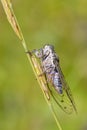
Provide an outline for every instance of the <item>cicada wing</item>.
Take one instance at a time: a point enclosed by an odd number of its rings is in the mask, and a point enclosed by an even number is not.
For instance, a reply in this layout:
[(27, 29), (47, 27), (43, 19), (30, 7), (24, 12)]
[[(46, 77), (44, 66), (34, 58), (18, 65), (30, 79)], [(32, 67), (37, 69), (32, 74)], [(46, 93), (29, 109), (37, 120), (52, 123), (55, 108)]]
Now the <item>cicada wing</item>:
[[(54, 104), (56, 103), (65, 113), (70, 114), (72, 113), (73, 109), (72, 104), (69, 99), (65, 91), (63, 89), (63, 94), (59, 94), (54, 88), (53, 86), (49, 85), (48, 88), (51, 96), (50, 97), (54, 100), (51, 100), (51, 103), (55, 109), (55, 107)], [(53, 102), (55, 101), (55, 103)]]
[[(67, 98), (66, 98), (68, 101), (70, 105), (71, 106), (72, 106), (76, 113), (77, 113), (77, 112), (74, 100), (70, 89), (65, 79), (61, 69), (59, 65), (58, 64), (58, 69), (60, 78), (63, 86), (63, 94), (66, 95)], [(65, 100), (65, 99), (64, 98), (64, 100)]]
[(53, 85), (50, 85), (51, 83), (48, 84), (48, 86), (50, 93), (51, 96), (56, 103), (58, 105), (59, 105), (60, 108), (65, 112), (69, 114), (73, 112), (73, 109), (77, 112), (74, 101), (71, 91), (65, 79), (63, 74), (59, 65), (57, 65), (57, 67), (61, 81), (62, 82), (63, 92), (62, 94), (59, 94), (55, 89)]

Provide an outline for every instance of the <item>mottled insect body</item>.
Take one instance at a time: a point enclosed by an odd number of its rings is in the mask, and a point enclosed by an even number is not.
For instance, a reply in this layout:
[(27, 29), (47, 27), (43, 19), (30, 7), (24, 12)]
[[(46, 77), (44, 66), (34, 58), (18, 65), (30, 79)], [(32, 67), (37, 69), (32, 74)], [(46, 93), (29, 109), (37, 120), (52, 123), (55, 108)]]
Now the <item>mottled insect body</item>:
[(59, 63), (59, 59), (54, 50), (54, 47), (51, 45), (45, 45), (43, 48), (38, 51), (36, 49), (35, 53), (37, 57), (41, 59), (42, 65), (43, 70), (46, 75), (48, 82), (50, 82), (52, 84), (59, 94), (62, 94), (62, 83), (60, 78), (59, 75), (58, 67), (57, 67)]
[(38, 50), (35, 50), (33, 51), (36, 56), (36, 57), (40, 59), (40, 62), (43, 73), (44, 74), (46, 75), (46, 80), (48, 84), (48, 88), (51, 96), (52, 96), (55, 101), (63, 111), (69, 114), (72, 113), (73, 107), (76, 112), (76, 109), (73, 97), (70, 89), (65, 79), (60, 67), (59, 62), (59, 58), (56, 54), (54, 50), (54, 47), (51, 45), (45, 45), (44, 47)]

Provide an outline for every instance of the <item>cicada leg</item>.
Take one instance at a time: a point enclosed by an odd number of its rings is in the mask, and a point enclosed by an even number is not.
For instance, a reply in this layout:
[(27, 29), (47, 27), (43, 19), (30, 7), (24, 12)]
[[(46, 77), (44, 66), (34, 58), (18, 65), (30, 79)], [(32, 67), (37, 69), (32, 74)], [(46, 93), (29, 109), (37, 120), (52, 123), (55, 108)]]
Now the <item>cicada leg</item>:
[[(31, 57), (33, 65), (34, 73), (35, 71), (36, 78), (39, 83), (42, 90), (48, 100), (50, 100), (49, 90), (48, 90), (46, 78), (45, 77), (45, 73), (42, 66), (41, 67), (41, 63), (39, 63), (39, 60), (37, 59), (39, 59), (37, 55), (35, 55), (34, 50), (31, 52), (25, 52), (28, 53), (30, 56), (31, 54)], [(37, 53), (39, 53), (38, 49), (37, 51), (36, 49)]]

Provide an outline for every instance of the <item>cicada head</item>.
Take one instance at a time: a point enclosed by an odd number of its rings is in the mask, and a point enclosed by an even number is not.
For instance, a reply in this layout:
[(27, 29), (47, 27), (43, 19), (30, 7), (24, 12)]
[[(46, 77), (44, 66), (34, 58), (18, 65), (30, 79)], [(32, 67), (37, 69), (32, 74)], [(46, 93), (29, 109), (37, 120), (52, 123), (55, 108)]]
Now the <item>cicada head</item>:
[(41, 58), (42, 58), (43, 54), (42, 53), (42, 48), (38, 50), (33, 50), (32, 52), (34, 53), (36, 57)]

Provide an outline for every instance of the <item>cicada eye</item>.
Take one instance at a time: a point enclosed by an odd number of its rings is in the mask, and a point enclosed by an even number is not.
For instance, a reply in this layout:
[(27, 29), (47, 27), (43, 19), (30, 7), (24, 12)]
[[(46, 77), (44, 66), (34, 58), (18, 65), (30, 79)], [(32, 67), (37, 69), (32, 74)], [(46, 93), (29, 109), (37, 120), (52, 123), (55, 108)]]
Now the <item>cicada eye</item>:
[(32, 52), (37, 56), (35, 57), (41, 58), (42, 56), (42, 49), (38, 50), (33, 50)]
[(40, 49), (39, 50), (39, 56), (41, 59), (43, 55), (43, 51), (42, 48)]

